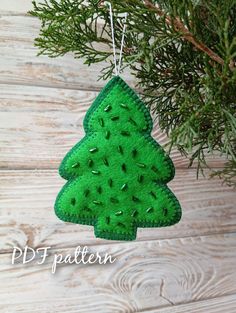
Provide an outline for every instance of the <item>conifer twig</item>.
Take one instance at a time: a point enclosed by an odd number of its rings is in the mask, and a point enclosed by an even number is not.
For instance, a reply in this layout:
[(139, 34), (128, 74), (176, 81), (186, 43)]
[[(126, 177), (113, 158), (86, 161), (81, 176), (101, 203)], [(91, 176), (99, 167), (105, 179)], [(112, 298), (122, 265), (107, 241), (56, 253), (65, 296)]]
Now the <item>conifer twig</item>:
[[(182, 33), (182, 37), (193, 44), (197, 49), (205, 53), (213, 60), (218, 63), (222, 65), (224, 65), (224, 60), (218, 55), (203, 43), (197, 40), (194, 36), (186, 27), (181, 21), (178, 17), (174, 18), (174, 19), (167, 15), (165, 17), (166, 24), (171, 25), (173, 25), (176, 31), (178, 31)], [(160, 16), (164, 16), (165, 14), (161, 9), (148, 0), (144, 1), (146, 7), (153, 10), (154, 11)], [(234, 64), (230, 63), (229, 66), (232, 70), (234, 68)]]

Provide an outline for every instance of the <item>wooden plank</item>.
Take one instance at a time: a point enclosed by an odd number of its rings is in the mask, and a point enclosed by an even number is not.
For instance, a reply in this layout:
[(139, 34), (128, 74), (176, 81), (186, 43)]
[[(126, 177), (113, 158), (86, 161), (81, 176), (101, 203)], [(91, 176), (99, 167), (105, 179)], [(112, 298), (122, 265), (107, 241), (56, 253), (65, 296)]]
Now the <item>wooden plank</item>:
[[(0, 168), (11, 169), (57, 168), (64, 156), (74, 144), (84, 136), (84, 130), (82, 124), (84, 116), (89, 107), (98, 93), (90, 91), (39, 87), (11, 85), (3, 84), (0, 90), (0, 130), (1, 128), (0, 143), (1, 150), (0, 157)], [(171, 155), (176, 167), (188, 167), (189, 161), (176, 150), (173, 149)], [(163, 146), (168, 142), (168, 138), (160, 130), (156, 121), (154, 125), (153, 137)], [(224, 159), (220, 157), (209, 157), (208, 162), (211, 167), (222, 167), (224, 163)]]
[[(116, 310), (112, 312), (135, 313), (195, 313), (220, 313), (224, 312), (229, 313), (235, 313), (236, 309), (236, 296), (234, 293), (233, 295), (225, 296), (206, 300), (198, 301), (180, 305), (173, 305), (166, 307), (157, 308), (145, 311), (141, 311), (133, 310), (129, 305), (128, 309), (116, 304), (115, 309), (113, 303), (113, 306), (109, 305), (109, 301), (104, 302), (103, 298), (99, 300), (98, 296), (94, 305), (96, 305), (96, 312), (111, 313), (112, 308)], [(60, 313), (63, 311), (67, 313), (85, 313), (94, 312), (94, 308), (87, 306), (82, 306), (80, 302), (77, 297), (73, 298), (69, 298), (57, 299), (56, 304), (54, 300), (50, 300), (45, 303), (41, 301), (36, 301), (21, 303), (10, 304), (4, 305), (0, 305), (1, 312), (4, 313), (30, 312), (41, 313)], [(93, 305), (92, 300), (90, 305)], [(89, 300), (86, 301), (89, 303)]]
[[(0, 1), (0, 14), (9, 14), (13, 15), (20, 14), (27, 14), (28, 11), (32, 9), (32, 1), (30, 0), (12, 0), (10, 1)], [(39, 0), (38, 2), (40, 2)]]
[[(28, 244), (35, 248), (44, 245), (56, 247), (73, 247), (79, 244), (99, 244), (110, 243), (112, 242), (94, 238), (93, 227), (62, 222), (55, 215), (53, 209), (55, 199), (57, 194), (66, 181), (59, 177), (56, 171), (49, 170), (45, 171), (0, 171), (0, 248), (2, 252), (10, 251), (14, 245), (22, 247)], [(196, 179), (194, 170), (178, 170), (175, 178), (169, 185), (181, 203), (183, 210), (183, 216), (181, 222), (175, 226), (164, 228), (148, 228), (138, 229), (137, 241), (160, 239), (158, 238), (169, 238), (193, 236), (236, 231), (236, 212), (235, 208), (236, 198), (236, 194), (234, 190), (225, 186), (221, 186), (221, 182), (217, 180)]]
[[(0, 293), (0, 301), (2, 309), (7, 308), (9, 303), (15, 309), (10, 312), (18, 312), (19, 307), (24, 312), (32, 312), (33, 307), (35, 312), (57, 312), (60, 308), (67, 312), (94, 312), (96, 307), (96, 312), (136, 312), (156, 309), (189, 302), (203, 300), (230, 295), (236, 293), (236, 274), (235, 269), (236, 247), (236, 234), (222, 235), (142, 242), (124, 243), (90, 247), (90, 252), (102, 255), (108, 253), (117, 259), (115, 263), (103, 265), (95, 264), (91, 265), (63, 264), (59, 265), (57, 272), (53, 276), (51, 272), (53, 252), (43, 265), (38, 265), (34, 263), (11, 265), (10, 254), (0, 255), (1, 288)], [(57, 251), (51, 251), (65, 255), (73, 252), (67, 249)]]
[(143, 313), (220, 313), (224, 312), (229, 313), (235, 313), (236, 311), (236, 294), (231, 295), (223, 297), (219, 297), (202, 301), (198, 301), (186, 304), (169, 307), (165, 308), (157, 309), (149, 311), (149, 310), (145, 312), (143, 310)]
[[(45, 56), (37, 56), (38, 50), (34, 45), (34, 38), (38, 36), (40, 25), (40, 21), (36, 18), (28, 16), (2, 16), (0, 20), (0, 83), (12, 83), (20, 84), (57, 87), (93, 90), (97, 90), (104, 86), (104, 81), (98, 81), (102, 69), (108, 65), (107, 63), (94, 64), (89, 67), (83, 64), (83, 60), (79, 59), (75, 60), (72, 54), (68, 54), (64, 57), (52, 58)], [(126, 72), (124, 78), (133, 85), (133, 80), (130, 75)]]

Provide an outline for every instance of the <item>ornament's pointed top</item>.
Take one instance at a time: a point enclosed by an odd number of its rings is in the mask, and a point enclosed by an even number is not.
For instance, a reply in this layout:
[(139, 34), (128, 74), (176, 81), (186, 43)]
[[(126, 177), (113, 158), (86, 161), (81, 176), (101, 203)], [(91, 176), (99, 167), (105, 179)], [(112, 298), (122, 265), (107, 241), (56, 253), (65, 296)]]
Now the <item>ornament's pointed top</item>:
[[(121, 77), (117, 75), (110, 79), (103, 89), (101, 91), (87, 112), (84, 121), (84, 127), (86, 131), (89, 129), (89, 122), (91, 118), (91, 115), (103, 105), (106, 107), (109, 103), (105, 103), (111, 101), (112, 101), (112, 104), (117, 103), (117, 99), (125, 99), (130, 102), (136, 107), (136, 109), (142, 113), (142, 116), (144, 116), (147, 123), (146, 130), (149, 134), (152, 129), (152, 119), (149, 111), (143, 102), (136, 93)], [(105, 101), (108, 99), (109, 97), (109, 101)]]

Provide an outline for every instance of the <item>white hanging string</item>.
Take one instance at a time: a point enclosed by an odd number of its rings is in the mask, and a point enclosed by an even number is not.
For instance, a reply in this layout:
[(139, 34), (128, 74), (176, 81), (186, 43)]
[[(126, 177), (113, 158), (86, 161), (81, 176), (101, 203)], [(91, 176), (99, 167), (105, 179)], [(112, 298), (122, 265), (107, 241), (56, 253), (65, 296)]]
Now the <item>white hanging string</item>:
[(109, 5), (109, 9), (111, 28), (111, 32), (113, 51), (113, 57), (115, 72), (115, 76), (118, 76), (120, 72), (122, 59), (122, 55), (123, 51), (125, 34), (126, 29), (127, 13), (125, 14), (124, 23), (122, 34), (121, 45), (119, 57), (118, 67), (117, 65), (116, 52), (115, 39), (114, 28), (113, 19), (112, 6), (110, 2), (105, 2)]
[(115, 70), (115, 75), (118, 76), (117, 64), (116, 59), (116, 49), (115, 45), (114, 28), (113, 21), (112, 6), (110, 2), (107, 2), (109, 6), (110, 17), (111, 29), (112, 42), (113, 48), (113, 58)]
[(121, 45), (119, 58), (118, 69), (118, 75), (120, 72), (121, 64), (122, 60), (122, 56), (124, 44), (124, 40), (125, 36), (126, 28), (127, 25), (126, 24), (128, 13), (125, 13), (124, 24), (123, 28), (122, 35)]

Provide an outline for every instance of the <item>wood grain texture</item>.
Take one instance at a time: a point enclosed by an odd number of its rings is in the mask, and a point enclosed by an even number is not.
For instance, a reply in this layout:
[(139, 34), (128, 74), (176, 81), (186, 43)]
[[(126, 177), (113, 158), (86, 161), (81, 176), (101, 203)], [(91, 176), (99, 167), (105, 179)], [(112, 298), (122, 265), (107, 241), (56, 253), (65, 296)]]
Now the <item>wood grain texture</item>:
[(198, 301), (185, 304), (165, 308), (157, 309), (149, 311), (143, 311), (143, 313), (220, 313), (224, 312), (227, 313), (235, 313), (236, 311), (236, 294), (233, 294), (233, 295), (215, 298), (202, 301)]
[[(2, 84), (0, 91), (0, 128), (1, 132), (0, 139), (0, 168), (12, 169), (57, 168), (65, 155), (70, 149), (75, 144), (84, 136), (83, 121), (86, 112), (98, 93), (93, 91), (74, 90), (51, 88)], [(176, 150), (174, 148), (171, 155), (176, 167), (184, 168), (188, 167), (189, 161)], [(168, 137), (159, 130), (156, 120), (154, 127), (153, 136), (163, 147), (168, 141)], [(225, 160), (221, 157), (216, 157), (209, 156), (208, 161), (209, 166), (214, 167), (222, 167)]]
[[(28, 244), (34, 247), (45, 246), (60, 247), (73, 247), (79, 244), (103, 244), (112, 242), (94, 238), (93, 227), (62, 222), (55, 216), (53, 208), (56, 196), (62, 186), (66, 181), (60, 178), (56, 171), (50, 170), (42, 171), (0, 171), (0, 248), (3, 252), (7, 252), (15, 245), (22, 247)], [(235, 191), (228, 187), (222, 186), (219, 180), (196, 179), (194, 171), (186, 170), (178, 170), (175, 178), (169, 185), (181, 203), (183, 210), (183, 217), (180, 223), (174, 226), (165, 228), (144, 228), (138, 230), (138, 241), (169, 238), (193, 236), (236, 231), (236, 212), (235, 207), (236, 199), (236, 195)]]
[[(6, 254), (0, 255), (0, 269), (1, 279), (0, 302), (3, 309), (9, 304), (14, 305), (14, 311), (9, 311), (16, 313), (15, 309), (19, 304), (24, 312), (39, 312), (58, 312), (59, 308), (66, 312), (99, 312), (103, 313), (120, 312), (137, 312), (160, 308), (193, 301), (205, 300), (215, 297), (230, 295), (236, 293), (236, 274), (235, 269), (236, 247), (236, 234), (222, 235), (143, 242), (113, 244), (104, 246), (91, 246), (89, 250), (93, 253), (96, 251), (103, 255), (107, 252), (116, 258), (116, 263), (103, 265), (96, 264), (90, 265), (61, 265), (55, 275), (51, 274), (52, 259), (48, 259), (44, 265), (29, 264), (25, 265), (18, 264), (14, 266), (10, 264), (10, 255)], [(64, 249), (59, 252), (65, 256), (70, 250)]]
[[(84, 65), (84, 61), (80, 59), (75, 59), (70, 53), (63, 57), (53, 58), (46, 56), (37, 56), (38, 48), (34, 47), (34, 38), (38, 36), (40, 25), (39, 20), (33, 17), (27, 16), (6, 16), (0, 17), (0, 83), (4, 83), (40, 86), (70, 88), (75, 89), (98, 90), (105, 84), (103, 80), (98, 81), (102, 68), (108, 64), (103, 63), (95, 64), (90, 66)], [(132, 86), (134, 82), (128, 73), (124, 73), (124, 77)]]
[(71, 313), (79, 313), (96, 312), (111, 313), (111, 309), (113, 310), (112, 313), (223, 313), (221, 312), (230, 313), (236, 313), (236, 294), (226, 296), (211, 299), (192, 302), (186, 304), (178, 305), (173, 305), (166, 307), (157, 308), (145, 311), (140, 311), (134, 310), (130, 307), (124, 308), (121, 306), (109, 306), (107, 301), (99, 301), (99, 298), (97, 297), (96, 305), (93, 312), (92, 308), (85, 305), (81, 306), (80, 299), (76, 298), (78, 297), (72, 298), (57, 299), (56, 302), (54, 300), (50, 300), (46, 302), (38, 301), (30, 301), (23, 303), (19, 303), (3, 305), (0, 305), (1, 313), (18, 313), (22, 312), (29, 313), (35, 312), (36, 313), (58, 313), (62, 312)]
[[(26, 15), (28, 11), (32, 9), (32, 0), (13, 0), (7, 1), (1, 0), (0, 3), (0, 14), (17, 15)], [(37, 0), (36, 2), (40, 2), (40, 0), (39, 1)]]

